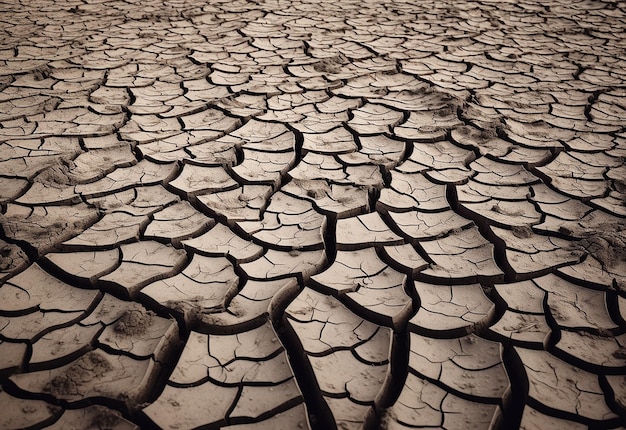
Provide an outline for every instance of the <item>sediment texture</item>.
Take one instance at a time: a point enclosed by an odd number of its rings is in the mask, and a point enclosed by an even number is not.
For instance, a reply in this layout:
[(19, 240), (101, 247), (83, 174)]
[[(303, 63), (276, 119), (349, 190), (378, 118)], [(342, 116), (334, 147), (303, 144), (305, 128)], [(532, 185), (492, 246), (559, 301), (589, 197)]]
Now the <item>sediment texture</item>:
[(342, 429), (381, 428), (510, 429), (619, 428), (626, 420), (626, 3), (603, 1), (381, 1), (3, 0), (0, 11), (0, 428), (113, 428)]

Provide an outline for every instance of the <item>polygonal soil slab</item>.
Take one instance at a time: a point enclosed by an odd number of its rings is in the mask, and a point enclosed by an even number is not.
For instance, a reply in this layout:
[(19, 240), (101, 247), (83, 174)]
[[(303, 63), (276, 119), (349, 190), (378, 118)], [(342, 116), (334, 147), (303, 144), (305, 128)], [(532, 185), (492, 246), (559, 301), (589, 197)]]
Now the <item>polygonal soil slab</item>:
[(494, 255), (494, 245), (488, 241), (482, 236), (476, 226), (467, 229), (454, 231), (440, 239), (420, 242), (421, 246), (434, 264), (420, 273), (436, 279), (469, 280), (484, 279), (501, 279), (504, 273), (496, 263)]
[[(202, 425), (224, 425), (231, 422), (247, 422), (262, 423), (272, 415), (287, 411), (302, 402), (302, 397), (283, 348), (270, 324), (266, 324), (243, 333), (228, 335), (208, 335), (192, 332), (165, 389), (155, 402), (143, 409), (144, 414), (156, 425), (162, 428), (196, 427)], [(292, 428), (297, 428), (298, 424), (309, 422), (301, 408), (298, 413), (292, 414), (290, 424)]]
[(270, 203), (264, 213), (262, 221), (242, 221), (237, 223), (238, 227), (253, 237), (255, 241), (275, 249), (291, 250), (306, 249), (319, 249), (323, 244), (323, 235), (325, 227), (326, 218), (315, 210), (311, 202), (291, 196), (279, 191), (272, 196)]
[(202, 314), (223, 310), (228, 300), (236, 294), (239, 280), (230, 261), (223, 257), (208, 257), (200, 255), (194, 255), (189, 263), (182, 272), (173, 277), (159, 280), (148, 285), (141, 290), (141, 295), (167, 309), (182, 313), (188, 321), (201, 318)]
[(480, 284), (462, 285), (434, 285), (421, 282), (414, 282), (415, 288), (420, 300), (420, 307), (415, 315), (409, 321), (409, 326), (412, 331), (429, 335), (450, 337), (454, 335), (461, 335), (488, 326), (495, 314), (495, 304), (487, 298)]
[(470, 429), (480, 429), (493, 428), (499, 420), (501, 415), (501, 408), (497, 405), (467, 400), (443, 389), (432, 383), (422, 379), (410, 372), (400, 395), (392, 407), (387, 410), (383, 420), (390, 428), (407, 429), (424, 427)]
[(390, 381), (389, 355), (391, 350), (391, 330), (372, 323), (357, 316), (336, 299), (305, 288), (287, 308), (285, 312), (285, 320), (292, 331), (292, 335), (305, 351), (312, 375), (331, 411), (336, 422), (340, 425), (352, 426), (371, 419), (372, 408), (378, 407)]
[(321, 273), (313, 276), (312, 280), (317, 287), (339, 297), (345, 296), (347, 302), (356, 307), (375, 321), (394, 327), (402, 327), (412, 311), (412, 301), (410, 297), (405, 291), (406, 275), (395, 270), (390, 267), (380, 259), (373, 248), (366, 248), (358, 251), (338, 251), (336, 259), (328, 269)]

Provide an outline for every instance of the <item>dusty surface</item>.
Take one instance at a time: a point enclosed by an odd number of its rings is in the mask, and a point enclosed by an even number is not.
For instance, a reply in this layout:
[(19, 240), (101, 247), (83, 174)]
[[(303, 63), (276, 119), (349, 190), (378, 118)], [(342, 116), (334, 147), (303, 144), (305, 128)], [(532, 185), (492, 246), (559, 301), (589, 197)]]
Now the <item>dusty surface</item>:
[(78, 428), (383, 429), (443, 428), (448, 429), (614, 429), (626, 424), (626, 3), (603, 1), (276, 1), (0, 0), (0, 429)]

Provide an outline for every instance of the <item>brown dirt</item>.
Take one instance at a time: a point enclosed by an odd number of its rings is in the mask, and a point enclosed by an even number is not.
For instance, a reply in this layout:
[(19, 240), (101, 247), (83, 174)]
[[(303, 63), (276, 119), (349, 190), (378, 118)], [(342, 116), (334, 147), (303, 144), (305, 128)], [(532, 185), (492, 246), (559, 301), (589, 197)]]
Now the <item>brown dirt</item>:
[(608, 225), (603, 231), (598, 231), (586, 232), (579, 244), (583, 249), (595, 258), (602, 263), (603, 267), (608, 268), (614, 267), (620, 262), (626, 262), (626, 227), (622, 224)]
[(144, 334), (151, 323), (154, 313), (145, 309), (144, 307), (138, 304), (134, 303), (132, 307), (124, 312), (120, 318), (118, 319), (114, 328), (117, 333), (131, 336), (132, 335), (139, 335)]
[(318, 199), (323, 198), (326, 194), (324, 190), (318, 189), (310, 189), (306, 191), (307, 195), (307, 196), (317, 200)]
[(190, 298), (184, 301), (176, 300), (169, 300), (164, 303), (165, 307), (183, 315), (187, 324), (194, 325), (203, 319), (204, 310), (199, 303), (204, 299), (200, 296)]
[(14, 269), (22, 263), (27, 262), (28, 259), (25, 253), (21, 248), (16, 245), (7, 243), (1, 240), (0, 241), (0, 271), (8, 271)]
[(500, 207), (498, 204), (496, 204), (492, 206), (491, 210), (494, 212), (505, 215), (510, 216), (520, 216), (524, 213), (521, 211), (510, 211)]
[(320, 61), (313, 64), (314, 71), (329, 73), (337, 73), (341, 71), (343, 65), (347, 64), (348, 60), (342, 55), (337, 55), (337, 56), (324, 59)]
[(97, 429), (103, 430), (108, 429), (115, 429), (120, 423), (122, 417), (118, 412), (104, 407), (93, 406), (98, 409), (97, 413), (93, 416), (90, 424), (92, 428)]
[(37, 81), (42, 81), (49, 78), (51, 70), (50, 70), (49, 66), (45, 65), (43, 65), (38, 67), (31, 71), (36, 82)]
[(36, 177), (35, 181), (52, 186), (56, 186), (61, 185), (61, 186), (74, 185), (77, 183), (72, 177), (71, 170), (76, 167), (73, 161), (60, 158), (57, 164), (51, 166), (43, 171)]
[(57, 396), (75, 395), (80, 394), (80, 388), (84, 383), (100, 378), (109, 371), (112, 370), (112, 366), (104, 356), (94, 350), (84, 355), (70, 366), (64, 374), (57, 376), (53, 379), (44, 387), (44, 391)]
[(531, 228), (528, 226), (513, 226), (512, 229), (513, 234), (517, 237), (523, 239), (532, 237), (533, 233)]

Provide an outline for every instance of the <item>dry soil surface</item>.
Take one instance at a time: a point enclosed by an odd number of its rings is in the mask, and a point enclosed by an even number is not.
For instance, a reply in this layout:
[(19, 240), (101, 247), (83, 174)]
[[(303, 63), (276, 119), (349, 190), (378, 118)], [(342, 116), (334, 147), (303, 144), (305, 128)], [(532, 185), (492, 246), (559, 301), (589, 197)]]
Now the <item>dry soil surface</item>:
[(0, 0), (0, 429), (317, 429), (616, 429), (626, 425), (626, 5), (625, 1), (208, 0)]

